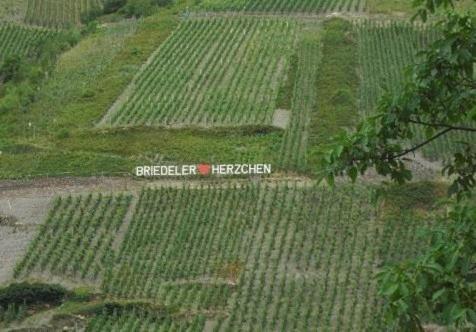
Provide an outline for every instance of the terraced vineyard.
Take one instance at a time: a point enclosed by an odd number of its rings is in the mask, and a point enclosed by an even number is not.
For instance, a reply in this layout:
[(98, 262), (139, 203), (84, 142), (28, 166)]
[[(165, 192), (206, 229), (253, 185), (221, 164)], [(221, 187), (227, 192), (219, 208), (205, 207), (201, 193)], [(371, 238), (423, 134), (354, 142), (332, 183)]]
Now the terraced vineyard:
[(280, 13), (284, 12), (307, 13), (319, 13), (342, 12), (363, 12), (365, 9), (365, 0), (203, 0), (202, 5), (205, 9), (212, 10), (239, 11), (262, 12), (269, 12)]
[(33, 28), (17, 24), (11, 23), (0, 22), (0, 63), (6, 56), (16, 55), (21, 56), (26, 55), (38, 45), (43, 40), (55, 32), (53, 32), (45, 29)]
[[(400, 88), (405, 76), (405, 69), (417, 60), (417, 54), (419, 50), (437, 37), (437, 29), (430, 27), (416, 26), (405, 23), (391, 22), (379, 22), (365, 21), (357, 24), (359, 37), (360, 57), (363, 72), (362, 73), (360, 108), (363, 115), (372, 114), (379, 99), (385, 91), (397, 92)], [(469, 132), (446, 135), (427, 146), (423, 149), (424, 156), (433, 160), (449, 157), (457, 149), (462, 147), (458, 142), (462, 140), (467, 141), (476, 141), (476, 135)], [(424, 138), (422, 130), (416, 138), (416, 142), (421, 142)]]
[(145, 189), (138, 196), (132, 219), (124, 226), (117, 243), (113, 241), (124, 219), (130, 196), (122, 195), (113, 197), (92, 195), (58, 199), (25, 257), (17, 267), (17, 275), (28, 276), (39, 270), (74, 279), (86, 277), (102, 283), (102, 290), (111, 299), (134, 299), (161, 306), (176, 313), (160, 317), (134, 312), (97, 315), (89, 324), (88, 331), (111, 331), (128, 325), (133, 332), (141, 327), (158, 330), (212, 330), (216, 331), (269, 330), (295, 331), (312, 330), (364, 331), (380, 329), (381, 320), (374, 276), (381, 262), (406, 257), (418, 250), (414, 232), (416, 224), (401, 218), (383, 223), (371, 200), (371, 190), (345, 187), (331, 191), (294, 182), (282, 184), (240, 185), (235, 184), (207, 185), (196, 187)]
[(295, 21), (282, 19), (259, 19), (243, 17), (239, 18), (187, 19), (160, 48), (155, 52), (137, 76), (101, 122), (100, 126), (179, 126), (196, 125), (203, 126), (226, 125), (270, 125), (272, 121), (277, 93), (286, 69), (298, 27)]
[(28, 0), (25, 22), (29, 24), (49, 27), (54, 28), (64, 28), (73, 25), (79, 24), (81, 19), (81, 15), (89, 12), (95, 10), (102, 8), (102, 0)]

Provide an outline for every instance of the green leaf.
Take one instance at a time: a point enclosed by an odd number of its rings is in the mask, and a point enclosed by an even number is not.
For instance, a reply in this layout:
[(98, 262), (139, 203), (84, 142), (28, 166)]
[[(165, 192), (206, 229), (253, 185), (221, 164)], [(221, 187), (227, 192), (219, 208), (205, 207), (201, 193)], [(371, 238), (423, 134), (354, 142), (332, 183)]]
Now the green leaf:
[(445, 294), (446, 290), (447, 289), (443, 288), (439, 290), (434, 293), (432, 297), (432, 301), (436, 301), (437, 300), (442, 296)]
[(348, 171), (348, 173), (347, 171), (349, 177), (351, 178), (352, 182), (355, 182), (358, 174), (358, 171), (356, 167), (351, 167)]
[(391, 296), (399, 289), (399, 285), (397, 284), (393, 284), (386, 288), (387, 289), (382, 290), (382, 294), (386, 296)]

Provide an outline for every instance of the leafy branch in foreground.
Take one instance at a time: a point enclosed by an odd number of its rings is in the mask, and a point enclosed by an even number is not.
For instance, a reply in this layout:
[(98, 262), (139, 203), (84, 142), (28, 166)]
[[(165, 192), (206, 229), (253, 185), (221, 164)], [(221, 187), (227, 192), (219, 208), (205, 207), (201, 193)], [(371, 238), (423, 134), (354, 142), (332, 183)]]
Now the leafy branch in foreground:
[[(348, 175), (354, 182), (359, 173), (363, 174), (373, 166), (379, 174), (390, 177), (399, 184), (411, 179), (411, 173), (406, 167), (405, 162), (411, 154), (437, 139), (452, 132), (460, 131), (476, 133), (476, 85), (474, 63), (476, 63), (476, 19), (468, 15), (459, 15), (454, 12), (447, 14), (446, 21), (440, 23), (442, 30), (442, 37), (420, 54), (421, 61), (413, 67), (412, 74), (405, 83), (401, 91), (396, 96), (389, 93), (383, 96), (378, 105), (377, 113), (360, 124), (355, 132), (342, 134), (335, 139), (332, 148), (323, 155), (323, 167), (327, 173), (328, 180), (332, 183), (335, 176)], [(462, 150), (454, 153), (452, 159), (447, 161), (443, 170), (446, 175), (454, 177), (454, 182), (450, 189), (454, 193), (468, 192), (476, 183), (476, 151), (471, 142), (461, 142)], [(414, 145), (408, 145), (423, 131), (426, 139)]]
[(430, 249), (421, 256), (416, 259), (385, 267), (379, 274), (379, 294), (386, 298), (385, 307), (385, 312), (394, 329), (407, 331), (422, 330), (423, 322), (428, 321), (461, 329), (474, 327), (476, 322), (476, 229), (473, 224), (476, 219), (476, 207), (460, 203), (448, 212), (446, 218), (430, 232), (429, 236), (431, 240)]

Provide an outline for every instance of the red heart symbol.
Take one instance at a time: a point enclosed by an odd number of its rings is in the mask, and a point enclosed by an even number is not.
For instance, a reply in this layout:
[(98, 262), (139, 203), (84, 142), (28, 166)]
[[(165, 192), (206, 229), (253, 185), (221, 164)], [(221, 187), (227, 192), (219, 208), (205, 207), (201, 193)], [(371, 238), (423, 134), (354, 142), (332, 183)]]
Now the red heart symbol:
[(197, 168), (200, 174), (202, 175), (206, 175), (210, 174), (211, 166), (208, 164), (199, 164)]

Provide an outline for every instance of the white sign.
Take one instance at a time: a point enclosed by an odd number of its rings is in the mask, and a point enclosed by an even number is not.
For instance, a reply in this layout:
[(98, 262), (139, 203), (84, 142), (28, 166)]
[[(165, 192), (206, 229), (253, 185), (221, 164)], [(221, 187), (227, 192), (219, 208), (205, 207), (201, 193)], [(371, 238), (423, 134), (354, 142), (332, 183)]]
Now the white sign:
[(272, 170), (271, 164), (219, 164), (215, 165), (211, 164), (200, 164), (196, 165), (162, 165), (140, 166), (136, 167), (135, 171), (135, 175), (139, 177), (149, 177), (172, 176), (187, 176), (200, 175), (204, 176), (213, 175), (260, 175), (271, 174)]

